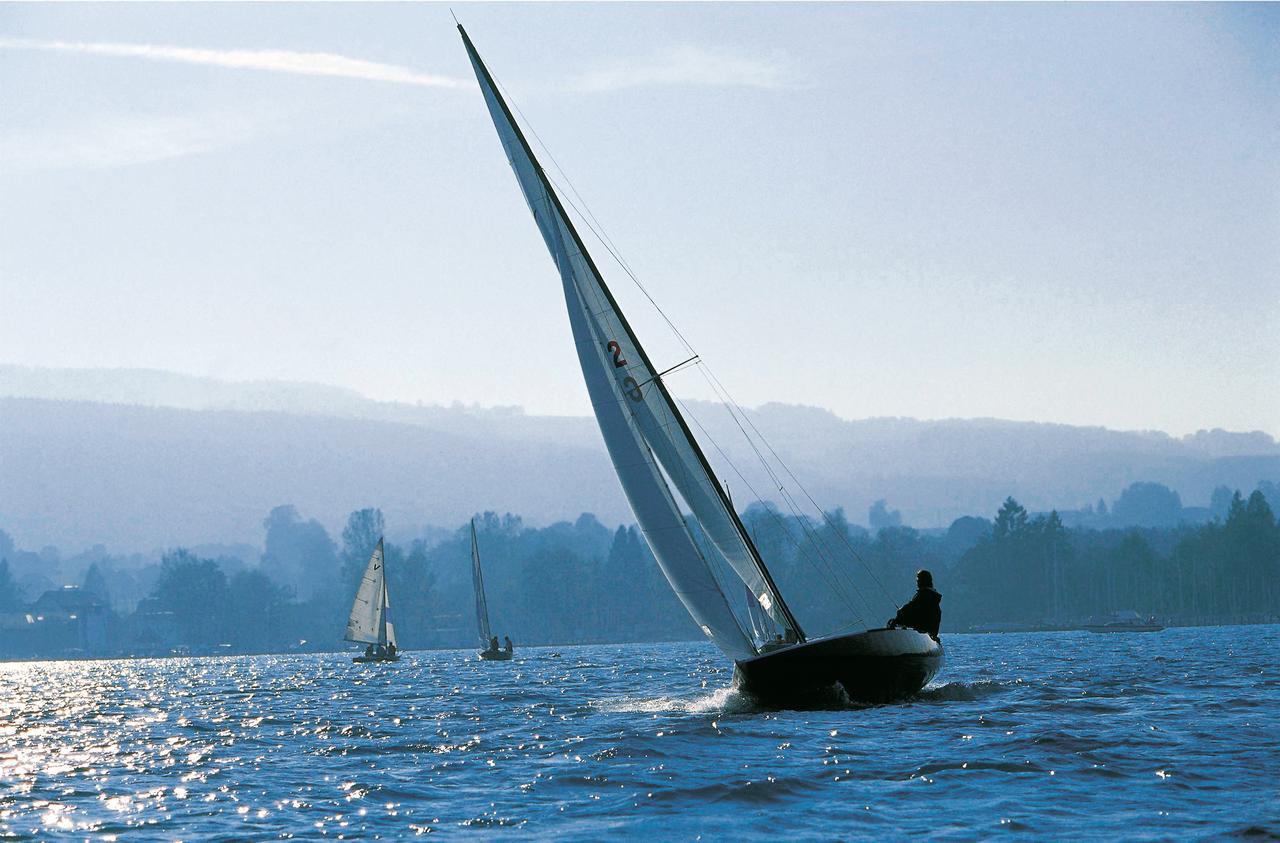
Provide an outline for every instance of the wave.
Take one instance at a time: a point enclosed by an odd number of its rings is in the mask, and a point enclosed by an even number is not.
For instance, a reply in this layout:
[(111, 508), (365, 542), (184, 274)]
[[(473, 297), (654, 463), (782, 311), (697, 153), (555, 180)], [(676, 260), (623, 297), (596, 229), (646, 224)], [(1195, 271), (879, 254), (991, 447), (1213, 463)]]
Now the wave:
[(707, 694), (688, 699), (670, 696), (650, 698), (628, 697), (609, 698), (593, 701), (590, 705), (598, 710), (613, 713), (657, 713), (674, 712), (700, 714), (712, 712), (721, 713), (746, 713), (762, 709), (753, 698), (734, 687), (724, 687)]
[[(779, 707), (766, 704), (734, 686), (729, 686), (692, 698), (669, 696), (651, 697), (622, 697), (601, 699), (593, 702), (592, 706), (598, 710), (614, 713), (690, 713), (746, 714), (774, 711)], [(1010, 690), (1006, 684), (988, 680), (970, 682), (949, 682), (928, 686), (912, 699), (933, 702), (966, 702), (979, 700)], [(839, 686), (827, 690), (816, 692), (801, 704), (789, 704), (785, 709), (823, 711), (858, 710), (876, 706), (851, 700)]]
[(933, 701), (947, 701), (966, 702), (979, 700), (1010, 690), (1006, 684), (990, 680), (981, 680), (971, 682), (955, 681), (927, 686), (915, 697), (920, 700)]

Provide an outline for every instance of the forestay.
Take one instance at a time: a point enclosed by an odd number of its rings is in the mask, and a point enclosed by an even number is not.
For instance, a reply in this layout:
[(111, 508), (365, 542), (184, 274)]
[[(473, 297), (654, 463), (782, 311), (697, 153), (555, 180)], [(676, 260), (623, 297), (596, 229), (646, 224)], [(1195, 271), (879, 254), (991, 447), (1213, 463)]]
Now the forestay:
[(717, 554), (723, 556), (763, 608), (802, 637), (747, 540), (738, 521), (656, 372), (614, 301), (464, 30), (459, 27), (499, 136), (526, 199), (561, 276), (570, 321), (583, 374), (607, 448), (634, 513), (668, 581), (700, 626), (730, 657), (741, 658), (756, 654), (754, 645), (731, 609), (682, 517), (662, 470), (692, 511)]
[(473, 566), (473, 581), (478, 633), (482, 647), (487, 648), (490, 643), (491, 635), (485, 590), (481, 568), (474, 518), (471, 522), (471, 551)]

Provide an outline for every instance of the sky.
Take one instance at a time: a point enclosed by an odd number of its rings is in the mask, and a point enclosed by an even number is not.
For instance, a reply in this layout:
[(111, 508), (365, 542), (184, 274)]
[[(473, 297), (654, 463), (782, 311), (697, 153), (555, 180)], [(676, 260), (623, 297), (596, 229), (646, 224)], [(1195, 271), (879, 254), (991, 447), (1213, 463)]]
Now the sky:
[[(571, 183), (655, 301), (740, 404), (776, 401), (827, 407), (841, 416), (992, 417), (1186, 433), (1212, 427), (1280, 433), (1280, 13), (1277, 5), (456, 4), (453, 9), (539, 139), (545, 166), (561, 186)], [(57, 367), (146, 367), (236, 380), (285, 379), (342, 385), (386, 401), (524, 406), (529, 413), (589, 414), (558, 280), (496, 138), (447, 6), (427, 4), (4, 4), (0, 4), (0, 363)], [(689, 356), (644, 294), (599, 245), (596, 259), (656, 365), (674, 365)], [(678, 397), (711, 398), (706, 382), (690, 369), (667, 379)]]

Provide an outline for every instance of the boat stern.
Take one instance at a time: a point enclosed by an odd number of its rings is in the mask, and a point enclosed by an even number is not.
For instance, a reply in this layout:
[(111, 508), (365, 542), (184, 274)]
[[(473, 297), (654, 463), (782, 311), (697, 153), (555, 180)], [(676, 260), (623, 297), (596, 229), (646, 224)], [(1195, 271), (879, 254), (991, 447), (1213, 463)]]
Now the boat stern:
[(922, 633), (907, 629), (878, 629), (817, 639), (736, 662), (735, 681), (742, 690), (766, 702), (780, 702), (803, 699), (827, 691), (837, 684), (855, 702), (879, 703), (903, 699), (918, 693), (939, 671), (944, 660), (944, 650), (941, 643)]

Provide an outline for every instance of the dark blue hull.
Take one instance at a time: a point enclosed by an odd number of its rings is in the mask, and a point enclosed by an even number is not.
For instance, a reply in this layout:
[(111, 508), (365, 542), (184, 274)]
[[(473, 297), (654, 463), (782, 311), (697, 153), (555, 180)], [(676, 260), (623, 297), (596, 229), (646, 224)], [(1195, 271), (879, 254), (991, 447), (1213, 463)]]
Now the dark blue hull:
[(905, 629), (881, 629), (817, 639), (736, 662), (735, 681), (740, 689), (769, 704), (801, 703), (839, 687), (854, 701), (872, 703), (892, 702), (917, 694), (939, 672), (944, 660), (944, 650), (941, 644), (923, 633)]

